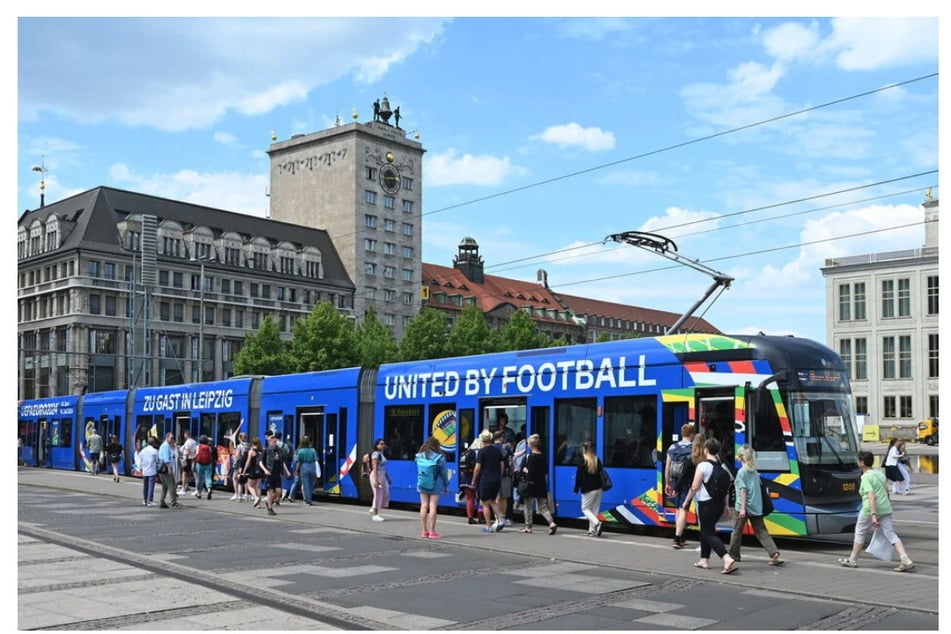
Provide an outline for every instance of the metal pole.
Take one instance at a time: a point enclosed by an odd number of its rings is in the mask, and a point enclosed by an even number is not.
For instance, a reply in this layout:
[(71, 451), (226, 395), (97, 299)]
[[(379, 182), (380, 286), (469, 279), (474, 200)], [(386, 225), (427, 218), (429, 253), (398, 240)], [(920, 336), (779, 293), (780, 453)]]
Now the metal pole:
[(203, 382), (203, 368), (204, 364), (203, 351), (203, 329), (205, 317), (204, 304), (204, 287), (205, 283), (204, 270), (205, 265), (204, 260), (200, 260), (200, 312), (199, 335), (198, 353), (199, 359), (199, 382)]

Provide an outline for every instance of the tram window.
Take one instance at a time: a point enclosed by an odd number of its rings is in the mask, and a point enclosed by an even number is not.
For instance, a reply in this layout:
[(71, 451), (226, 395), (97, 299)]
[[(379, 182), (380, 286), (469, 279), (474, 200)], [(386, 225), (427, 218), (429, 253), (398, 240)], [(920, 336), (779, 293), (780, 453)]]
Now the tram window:
[(568, 399), (556, 401), (555, 406), (555, 430), (556, 440), (555, 465), (579, 465), (581, 444), (585, 442), (595, 442), (597, 406), (596, 399), (591, 399)]
[(153, 419), (151, 415), (141, 415), (136, 418), (135, 447), (136, 450), (140, 449), (148, 439), (153, 423)]
[(222, 414), (219, 419), (219, 431), (218, 444), (228, 449), (233, 449), (232, 436), (236, 438), (238, 432), (241, 424), (241, 415), (237, 412), (228, 412)]
[(424, 422), (422, 405), (402, 405), (400, 406), (387, 406), (384, 411), (384, 436), (388, 443), (390, 459), (407, 460), (413, 459), (424, 440)]
[(71, 419), (65, 418), (58, 421), (58, 434), (55, 434), (52, 440), (54, 444), (52, 446), (67, 447), (71, 447), (73, 443), (72, 434), (72, 428)]
[(204, 413), (200, 415), (199, 430), (199, 437), (204, 436), (214, 439), (215, 437), (214, 431), (215, 415), (214, 413)]
[(757, 467), (761, 470), (784, 471), (790, 469), (782, 429), (775, 404), (772, 397), (772, 392), (764, 392), (753, 400), (755, 408), (752, 418), (749, 422), (748, 436), (751, 440), (752, 447), (756, 453)]
[(605, 398), (604, 421), (605, 448), (604, 453), (606, 466), (617, 467), (656, 468), (656, 445), (657, 423), (656, 400), (655, 396), (639, 396), (637, 397), (625, 397)]
[(457, 430), (457, 443), (461, 449), (468, 448), (474, 440), (475, 436), (475, 428), (474, 421), (475, 413), (474, 409), (468, 408), (458, 409)]
[(429, 429), (438, 442), (448, 462), (455, 462), (455, 448), (458, 436), (458, 418), (455, 408), (455, 403), (430, 404), (429, 412), (430, 424)]

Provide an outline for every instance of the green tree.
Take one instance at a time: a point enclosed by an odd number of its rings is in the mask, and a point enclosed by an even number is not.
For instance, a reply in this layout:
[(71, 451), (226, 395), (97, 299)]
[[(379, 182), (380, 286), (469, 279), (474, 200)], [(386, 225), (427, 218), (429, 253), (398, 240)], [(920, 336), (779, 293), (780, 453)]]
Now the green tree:
[(399, 350), (391, 331), (379, 321), (374, 311), (370, 309), (355, 330), (355, 347), (359, 361), (360, 367), (378, 367), (383, 364), (399, 360)]
[(471, 304), (466, 306), (452, 328), (447, 341), (447, 355), (452, 356), (460, 356), (482, 354), (495, 351), (495, 340), (482, 312), (476, 305)]
[(440, 358), (447, 356), (447, 347), (449, 332), (448, 321), (445, 313), (432, 307), (426, 306), (408, 323), (404, 337), (400, 345), (400, 358), (405, 361)]
[(500, 336), (500, 350), (513, 351), (549, 347), (549, 340), (544, 334), (539, 332), (536, 325), (526, 311), (518, 309), (501, 329)]
[(331, 302), (320, 302), (306, 318), (298, 320), (294, 326), (290, 350), (295, 372), (306, 372), (357, 366), (360, 361), (355, 347), (354, 329), (352, 322), (338, 311)]
[(251, 375), (255, 374), (268, 375), (281, 375), (293, 371), (293, 366), (287, 343), (281, 339), (278, 324), (269, 314), (263, 321), (257, 332), (247, 334), (242, 349), (234, 356), (233, 367), (236, 375)]

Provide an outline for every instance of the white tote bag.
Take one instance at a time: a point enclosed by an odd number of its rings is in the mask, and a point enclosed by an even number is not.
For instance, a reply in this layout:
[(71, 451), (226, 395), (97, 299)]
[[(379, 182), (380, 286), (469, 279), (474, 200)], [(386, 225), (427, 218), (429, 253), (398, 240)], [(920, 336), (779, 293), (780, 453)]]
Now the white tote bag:
[(866, 550), (867, 553), (880, 560), (889, 561), (893, 559), (895, 552), (894, 546), (888, 542), (881, 528), (877, 528), (874, 532), (871, 540)]

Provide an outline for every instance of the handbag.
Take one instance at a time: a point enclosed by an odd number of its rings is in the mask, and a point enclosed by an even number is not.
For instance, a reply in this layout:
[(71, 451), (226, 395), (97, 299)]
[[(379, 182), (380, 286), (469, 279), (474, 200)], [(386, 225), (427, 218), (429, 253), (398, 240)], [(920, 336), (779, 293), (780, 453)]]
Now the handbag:
[(609, 491), (613, 487), (613, 483), (607, 471), (602, 467), (600, 472), (601, 478), (601, 487), (602, 491)]
[(878, 559), (885, 561), (891, 561), (895, 552), (894, 546), (885, 538), (884, 533), (881, 528), (876, 528), (874, 532), (871, 540), (866, 550), (869, 554)]
[(760, 489), (762, 504), (762, 517), (768, 516), (770, 514), (774, 511), (774, 506), (771, 498), (770, 493), (765, 481), (760, 476)]
[(524, 500), (527, 496), (527, 492), (529, 487), (529, 483), (528, 474), (520, 472), (516, 474), (517, 481), (516, 484), (516, 489), (520, 498)]
[(158, 465), (157, 469), (157, 473), (160, 474), (168, 474), (169, 472), (169, 468), (168, 464), (163, 462)]

